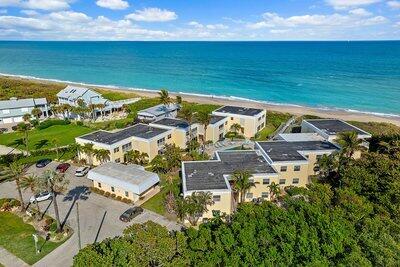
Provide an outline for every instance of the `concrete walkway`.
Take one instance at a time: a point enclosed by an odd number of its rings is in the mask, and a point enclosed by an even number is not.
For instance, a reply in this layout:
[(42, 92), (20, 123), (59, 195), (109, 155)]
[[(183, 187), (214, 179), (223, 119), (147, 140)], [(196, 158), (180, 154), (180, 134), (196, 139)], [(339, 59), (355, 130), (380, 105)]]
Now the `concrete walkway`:
[(15, 148), (2, 145), (0, 145), (0, 155), (14, 154), (18, 154), (22, 153), (21, 151)]
[(6, 267), (25, 267), (30, 266), (27, 264), (23, 261), (9, 252), (5, 249), (1, 247), (0, 248), (0, 263), (4, 265)]

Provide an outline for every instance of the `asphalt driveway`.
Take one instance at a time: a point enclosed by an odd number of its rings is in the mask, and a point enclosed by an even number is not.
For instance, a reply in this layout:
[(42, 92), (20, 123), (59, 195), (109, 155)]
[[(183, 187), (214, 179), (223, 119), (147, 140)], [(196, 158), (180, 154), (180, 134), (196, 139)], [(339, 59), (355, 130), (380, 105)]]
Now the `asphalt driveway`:
[[(79, 250), (77, 230), (77, 215), (76, 202), (79, 206), (79, 214), (81, 238), (82, 246), (103, 240), (103, 239), (120, 235), (127, 226), (134, 223), (143, 223), (150, 220), (165, 226), (171, 230), (181, 230), (181, 225), (169, 220), (162, 216), (153, 212), (146, 210), (129, 223), (124, 223), (119, 220), (119, 216), (132, 205), (127, 204), (109, 199), (94, 193), (90, 193), (89, 188), (92, 184), (90, 180), (85, 177), (75, 177), (74, 173), (77, 167), (71, 166), (66, 173), (66, 177), (70, 182), (67, 190), (64, 194), (57, 197), (61, 221), (71, 226), (75, 232), (71, 238), (40, 261), (33, 266), (72, 266), (72, 258)], [(0, 198), (9, 197), (17, 197), (17, 194), (14, 182), (7, 182), (0, 185)], [(50, 200), (39, 203), (41, 210), (54, 217), (54, 209)], [(48, 169), (56, 169), (57, 163), (53, 162), (44, 168), (38, 169), (33, 165), (28, 172), (39, 175)], [(32, 194), (28, 191), (23, 192), (25, 202), (28, 203), (29, 199)]]

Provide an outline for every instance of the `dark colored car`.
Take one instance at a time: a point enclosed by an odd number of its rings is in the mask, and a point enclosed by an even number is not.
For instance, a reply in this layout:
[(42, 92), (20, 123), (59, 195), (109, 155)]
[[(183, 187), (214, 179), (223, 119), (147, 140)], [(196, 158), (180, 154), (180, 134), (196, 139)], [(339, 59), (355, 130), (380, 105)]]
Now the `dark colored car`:
[(63, 163), (59, 164), (56, 168), (56, 171), (60, 173), (65, 173), (67, 171), (70, 166), (70, 164), (68, 163)]
[(137, 216), (143, 212), (143, 209), (140, 207), (132, 207), (125, 211), (119, 218), (120, 220), (124, 222), (128, 222), (130, 221)]
[(38, 168), (42, 168), (48, 165), (52, 160), (50, 159), (42, 159), (38, 161), (37, 160), (36, 167)]

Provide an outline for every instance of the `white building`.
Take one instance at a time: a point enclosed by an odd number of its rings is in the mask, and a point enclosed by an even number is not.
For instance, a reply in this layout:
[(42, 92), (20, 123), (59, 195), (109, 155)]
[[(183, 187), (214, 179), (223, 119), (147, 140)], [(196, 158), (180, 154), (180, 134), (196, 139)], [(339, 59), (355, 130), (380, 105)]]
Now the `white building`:
[(47, 117), (49, 112), (49, 107), (46, 98), (39, 98), (33, 99), (35, 98), (23, 99), (12, 98), (9, 100), (0, 101), (0, 125), (5, 124), (9, 124), (22, 122), (24, 114), (30, 114), (34, 108), (39, 108), (42, 112), (42, 116)]
[(130, 165), (125, 165), (113, 162), (107, 162), (89, 171), (87, 178), (92, 180), (94, 187), (118, 196), (129, 199), (135, 202), (143, 199), (152, 192), (157, 189), (157, 186), (160, 181), (159, 176), (155, 173), (144, 170), (144, 167), (132, 164)]
[(169, 104), (167, 105), (161, 104), (139, 111), (138, 114), (138, 119), (144, 121), (150, 122), (158, 120), (165, 118), (176, 118), (179, 108), (180, 110), (180, 105), (176, 104)]

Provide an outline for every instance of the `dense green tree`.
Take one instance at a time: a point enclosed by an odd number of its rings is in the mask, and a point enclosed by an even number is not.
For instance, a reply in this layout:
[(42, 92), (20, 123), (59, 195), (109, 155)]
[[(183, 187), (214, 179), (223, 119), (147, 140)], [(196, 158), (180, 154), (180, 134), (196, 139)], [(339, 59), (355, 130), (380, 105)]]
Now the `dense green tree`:
[(160, 173), (164, 173), (168, 172), (168, 163), (165, 158), (161, 155), (156, 155), (150, 163), (151, 167), (151, 170), (154, 172)]
[(28, 175), (21, 178), (20, 185), (24, 190), (30, 189), (33, 194), (35, 201), (36, 208), (38, 213), (36, 217), (39, 220), (41, 216), (41, 214), (39, 204), (37, 200), (36, 199), (36, 194), (40, 193), (40, 181), (38, 176), (34, 175)]

